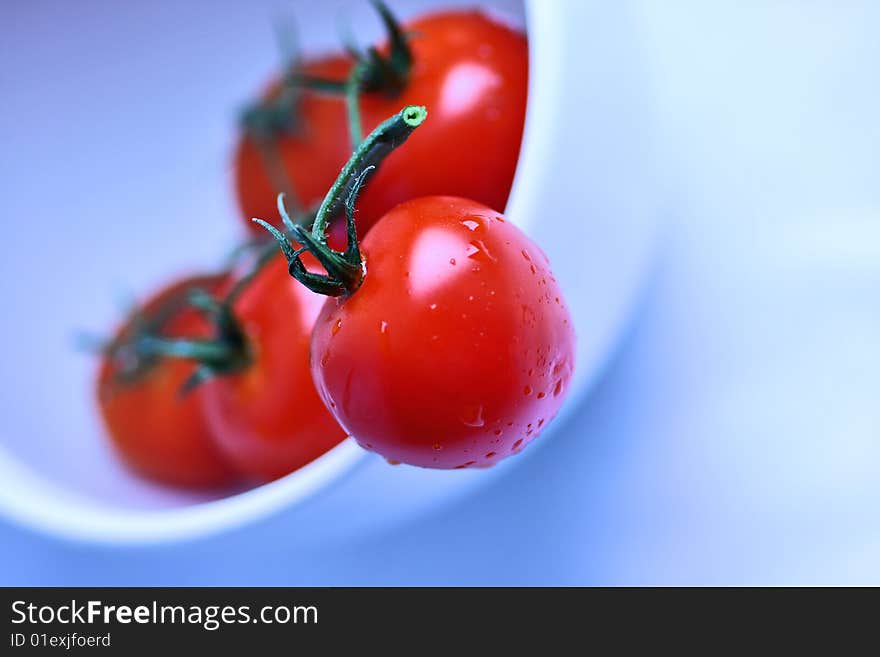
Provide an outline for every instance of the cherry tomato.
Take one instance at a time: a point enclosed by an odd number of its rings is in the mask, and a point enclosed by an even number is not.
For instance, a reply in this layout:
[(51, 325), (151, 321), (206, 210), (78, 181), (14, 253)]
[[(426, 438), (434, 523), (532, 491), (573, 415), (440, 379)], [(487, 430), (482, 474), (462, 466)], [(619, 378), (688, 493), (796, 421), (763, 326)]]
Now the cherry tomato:
[(242, 371), (220, 375), (204, 384), (204, 408), (217, 445), (236, 469), (255, 481), (267, 481), (286, 475), (313, 460), (343, 440), (346, 435), (320, 400), (310, 375), (309, 362), (309, 342), (313, 325), (324, 300), (289, 277), (284, 260), (279, 256), (262, 271), (233, 305), (233, 312), (246, 337), (252, 360)]
[(174, 359), (141, 359), (128, 347), (141, 322), (149, 323), (156, 334), (167, 337), (203, 338), (210, 336), (211, 328), (201, 315), (186, 304), (186, 294), (193, 288), (216, 289), (223, 283), (222, 277), (192, 277), (177, 282), (161, 290), (146, 303), (139, 313), (128, 320), (118, 331), (114, 344), (121, 345), (104, 358), (99, 369), (97, 388), (100, 412), (113, 443), (127, 464), (142, 475), (160, 482), (187, 487), (217, 487), (232, 484), (237, 476), (216, 448), (202, 411), (202, 390), (197, 388), (185, 396), (180, 394), (181, 388), (196, 368), (192, 362)]
[(344, 428), (363, 446), (393, 461), (434, 468), (486, 467), (520, 450), (540, 433), (561, 406), (573, 371), (575, 339), (571, 319), (545, 254), (525, 235), (496, 212), (476, 202), (454, 197), (424, 197), (399, 205), (380, 220), (361, 243), (366, 274), (360, 287), (348, 296), (328, 299), (315, 325), (311, 344), (312, 374), (322, 398)]
[[(426, 105), (431, 118), (409, 141), (406, 148), (391, 154), (358, 199), (358, 230), (362, 236), (386, 212), (403, 201), (425, 195), (450, 194), (471, 198), (500, 211), (506, 205), (517, 163), (525, 117), (528, 69), (527, 43), (525, 35), (476, 11), (451, 10), (429, 15), (404, 25), (414, 60), (404, 92), (393, 96), (379, 91), (361, 94), (361, 113), (365, 134), (405, 105)], [(306, 91), (299, 110), (301, 132), (281, 139), (278, 145), (297, 192), (305, 205), (318, 204), (351, 153), (343, 99)], [(274, 201), (277, 190), (269, 182), (253, 148), (245, 138), (236, 155), (236, 189), (245, 221), (254, 216), (269, 220), (277, 216)], [(306, 67), (307, 73), (345, 79), (352, 64), (350, 59), (341, 57), (316, 61)]]

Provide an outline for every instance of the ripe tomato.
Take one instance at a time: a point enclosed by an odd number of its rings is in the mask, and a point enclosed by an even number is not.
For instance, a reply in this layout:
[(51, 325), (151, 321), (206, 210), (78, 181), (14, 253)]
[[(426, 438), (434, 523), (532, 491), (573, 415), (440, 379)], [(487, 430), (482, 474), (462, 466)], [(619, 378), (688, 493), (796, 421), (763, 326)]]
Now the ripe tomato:
[[(406, 148), (391, 154), (362, 194), (358, 203), (358, 230), (363, 236), (382, 215), (404, 200), (432, 194), (450, 194), (470, 198), (501, 211), (507, 203), (519, 153), (526, 107), (528, 64), (526, 36), (475, 11), (452, 10), (428, 15), (405, 25), (414, 61), (403, 93), (392, 95), (379, 91), (361, 94), (361, 112), (364, 131), (368, 132), (405, 105), (426, 105), (431, 119), (411, 138)], [(294, 188), (306, 206), (319, 202), (351, 153), (343, 99), (306, 91), (299, 107), (301, 133), (280, 138), (279, 145)], [(277, 216), (274, 203), (276, 193), (247, 138), (243, 140), (236, 155), (236, 188), (244, 218), (259, 217), (269, 220)], [(352, 64), (350, 58), (339, 57), (312, 62), (304, 72), (344, 80)], [(468, 157), (462, 157), (462, 145), (466, 145)]]
[(348, 296), (328, 299), (316, 322), (311, 343), (312, 374), (321, 396), (344, 428), (363, 446), (392, 460), (431, 468), (460, 468), (488, 466), (525, 447), (559, 410), (573, 370), (575, 337), (570, 317), (544, 253), (522, 232), (485, 205), (455, 197), (425, 197), (401, 204), (382, 218), (361, 243), (366, 272), (361, 286)]
[[(158, 481), (184, 487), (215, 487), (231, 484), (235, 479), (234, 472), (216, 449), (202, 411), (202, 390), (197, 388), (186, 396), (179, 395), (181, 387), (195, 369), (195, 364), (183, 360), (138, 358), (130, 347), (130, 340), (134, 338), (140, 321), (133, 317), (118, 330), (115, 343), (121, 346), (105, 357), (99, 369), (97, 389), (100, 412), (113, 443), (127, 464), (142, 475)], [(201, 315), (186, 304), (186, 295), (192, 288), (217, 289), (223, 282), (222, 277), (203, 277), (183, 279), (160, 291), (147, 302), (139, 314), (158, 335), (169, 337), (203, 338), (210, 336), (211, 328)]]
[(240, 472), (257, 481), (267, 481), (286, 475), (313, 460), (347, 437), (322, 403), (311, 379), (309, 367), (309, 342), (312, 328), (324, 300), (289, 277), (283, 258), (279, 256), (262, 270), (233, 305), (233, 312), (247, 339), (252, 361), (242, 370), (220, 375), (204, 384), (204, 408), (217, 445), (226, 457)]

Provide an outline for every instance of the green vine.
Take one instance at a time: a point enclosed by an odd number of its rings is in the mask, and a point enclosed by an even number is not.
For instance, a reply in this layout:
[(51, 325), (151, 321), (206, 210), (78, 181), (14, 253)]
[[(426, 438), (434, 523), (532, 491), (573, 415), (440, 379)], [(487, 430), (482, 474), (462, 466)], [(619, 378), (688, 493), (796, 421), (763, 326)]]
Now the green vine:
[[(295, 248), (286, 235), (262, 219), (253, 219), (271, 233), (287, 260), (290, 274), (312, 291), (329, 296), (339, 296), (353, 293), (361, 284), (364, 274), (354, 216), (354, 208), (358, 194), (366, 180), (392, 151), (404, 143), (411, 133), (422, 124), (427, 116), (427, 109), (422, 106), (407, 106), (381, 124), (360, 143), (328, 192), (317, 212), (311, 231), (291, 221), (285, 206), (283, 193), (278, 196), (278, 208), (287, 229), (301, 247)], [(344, 252), (335, 251), (327, 245), (327, 230), (331, 219), (339, 214), (342, 209), (346, 215), (347, 245)], [(300, 257), (306, 251), (311, 252), (328, 273), (324, 274), (309, 272), (303, 264)]]

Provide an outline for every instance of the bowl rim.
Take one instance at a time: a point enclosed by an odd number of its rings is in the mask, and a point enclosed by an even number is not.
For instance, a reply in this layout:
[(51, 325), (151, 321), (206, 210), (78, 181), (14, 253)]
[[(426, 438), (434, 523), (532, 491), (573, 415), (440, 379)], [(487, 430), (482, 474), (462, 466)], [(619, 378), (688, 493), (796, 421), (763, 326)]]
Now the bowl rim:
[(5, 485), (0, 488), (0, 512), (25, 527), (68, 540), (110, 544), (153, 544), (188, 540), (234, 528), (264, 518), (287, 506), (300, 503), (326, 488), (328, 482), (336, 483), (366, 461), (368, 454), (351, 438), (347, 438), (313, 461), (285, 477), (226, 497), (170, 508), (153, 510), (116, 507), (78, 493), (70, 487), (53, 483), (0, 448), (0, 470)]

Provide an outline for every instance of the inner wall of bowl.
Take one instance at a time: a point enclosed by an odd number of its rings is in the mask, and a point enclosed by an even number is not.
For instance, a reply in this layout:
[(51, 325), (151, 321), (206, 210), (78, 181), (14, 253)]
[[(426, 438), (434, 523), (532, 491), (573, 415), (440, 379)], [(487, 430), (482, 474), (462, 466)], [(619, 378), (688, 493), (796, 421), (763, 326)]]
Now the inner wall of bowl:
[[(3, 300), (15, 314), (0, 326), (0, 337), (8, 349), (2, 361), (0, 459), (85, 498), (120, 507), (153, 510), (184, 506), (229, 494), (186, 492), (152, 484), (132, 475), (119, 461), (105, 437), (94, 404), (95, 360), (74, 348), (76, 331), (107, 332), (135, 292), (149, 290), (179, 274), (213, 266), (236, 241), (240, 221), (229, 189), (228, 154), (234, 141), (234, 111), (278, 66), (272, 21), (278, 16), (276, 3), (239, 3), (228, 0), (207, 15), (195, 6), (121, 5), (110, 11), (98, 5), (74, 7), (58, 3), (50, 11), (27, 4), (15, 7), (17, 29), (3, 32), (11, 56), (0, 64), (3, 106), (0, 133), (6, 146), (0, 160), (5, 181), (6, 245), (0, 268)], [(306, 51), (337, 48), (339, 17), (348, 15), (362, 44), (379, 37), (381, 29), (367, 4), (339, 1), (293, 5)], [(521, 0), (481, 0), (480, 6), (521, 27), (525, 22)], [(468, 3), (394, 0), (393, 7), (404, 18), (431, 8), (464, 5)], [(67, 98), (60, 110), (54, 99)]]

